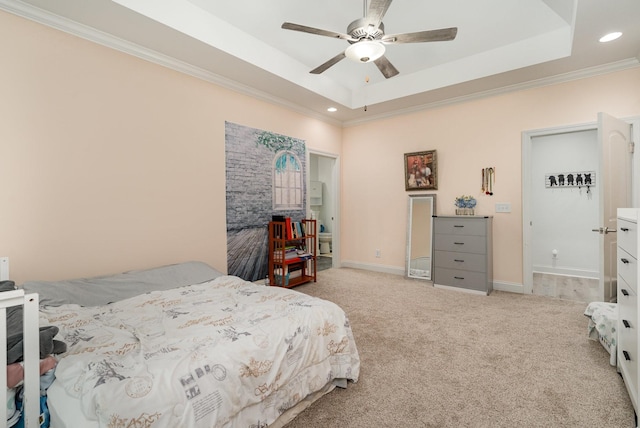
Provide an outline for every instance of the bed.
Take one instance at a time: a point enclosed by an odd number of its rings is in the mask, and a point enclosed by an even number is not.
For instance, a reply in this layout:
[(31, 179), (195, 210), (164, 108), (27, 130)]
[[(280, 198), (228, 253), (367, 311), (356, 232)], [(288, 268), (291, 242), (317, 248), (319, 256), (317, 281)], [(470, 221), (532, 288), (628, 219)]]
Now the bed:
[(617, 366), (617, 331), (616, 333), (618, 314), (618, 308), (616, 303), (598, 302), (590, 302), (585, 310), (584, 315), (589, 318), (588, 327), (588, 337), (595, 341), (599, 341), (601, 344), (610, 355), (610, 365)]
[(52, 427), (236, 427), (282, 426), (314, 401), (337, 386), (346, 387), (348, 381), (357, 382), (361, 363), (347, 316), (336, 304), (289, 289), (262, 286), (222, 274), (204, 263), (189, 262), (180, 264), (104, 277), (58, 282), (29, 282), (22, 285), (27, 293), (38, 293), (40, 300), (39, 325), (59, 327), (58, 338), (67, 344), (67, 351), (59, 356), (53, 384), (46, 391)]

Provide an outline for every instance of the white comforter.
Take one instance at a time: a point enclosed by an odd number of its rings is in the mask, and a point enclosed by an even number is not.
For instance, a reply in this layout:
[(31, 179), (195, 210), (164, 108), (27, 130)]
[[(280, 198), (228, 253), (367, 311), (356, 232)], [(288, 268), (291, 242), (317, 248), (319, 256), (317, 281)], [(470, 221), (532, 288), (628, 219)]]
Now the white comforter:
[(85, 416), (105, 427), (262, 427), (270, 423), (286, 410), (333, 379), (358, 379), (360, 363), (347, 316), (336, 304), (287, 289), (259, 286), (231, 276), (224, 276), (206, 283), (146, 294), (104, 306), (86, 307), (71, 305), (43, 308), (40, 314), (47, 322), (60, 327), (60, 336), (68, 345), (68, 351), (60, 361), (56, 371), (57, 382), (61, 382), (68, 394), (79, 399)]
[(588, 328), (588, 335), (590, 339), (601, 342), (604, 347), (610, 354), (610, 365), (617, 366), (617, 334), (618, 308), (617, 303), (595, 302), (591, 302), (585, 310), (584, 315), (589, 317)]

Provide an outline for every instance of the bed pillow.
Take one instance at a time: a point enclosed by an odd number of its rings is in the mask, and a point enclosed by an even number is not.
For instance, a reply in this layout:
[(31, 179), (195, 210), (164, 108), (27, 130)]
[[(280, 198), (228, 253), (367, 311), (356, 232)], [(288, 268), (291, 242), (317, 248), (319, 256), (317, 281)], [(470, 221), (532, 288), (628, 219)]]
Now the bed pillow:
[(27, 293), (38, 293), (41, 306), (59, 306), (65, 304), (78, 304), (82, 306), (99, 306), (139, 295), (156, 290), (163, 290), (200, 283), (214, 279), (224, 274), (204, 263), (193, 261), (143, 270), (130, 271), (114, 275), (59, 281), (32, 281), (26, 282), (21, 286)]

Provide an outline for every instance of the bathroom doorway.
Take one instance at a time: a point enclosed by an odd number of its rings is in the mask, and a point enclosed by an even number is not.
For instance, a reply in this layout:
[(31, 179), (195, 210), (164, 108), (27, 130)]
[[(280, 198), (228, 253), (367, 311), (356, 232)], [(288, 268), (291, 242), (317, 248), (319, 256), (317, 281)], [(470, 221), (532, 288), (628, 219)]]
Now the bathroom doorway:
[(309, 183), (308, 187), (310, 218), (316, 218), (318, 235), (316, 252), (317, 256), (317, 267), (319, 271), (339, 266), (339, 220), (337, 215), (339, 211), (338, 184), (339, 179), (338, 156), (330, 154), (310, 151), (309, 158)]

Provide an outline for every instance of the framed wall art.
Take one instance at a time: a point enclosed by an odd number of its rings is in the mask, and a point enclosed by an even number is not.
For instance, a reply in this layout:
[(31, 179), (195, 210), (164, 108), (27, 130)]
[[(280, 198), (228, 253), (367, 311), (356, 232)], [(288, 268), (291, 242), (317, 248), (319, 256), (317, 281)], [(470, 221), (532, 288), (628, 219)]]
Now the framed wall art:
[(408, 153), (404, 154), (405, 184), (406, 191), (417, 190), (437, 190), (437, 163), (436, 150)]

